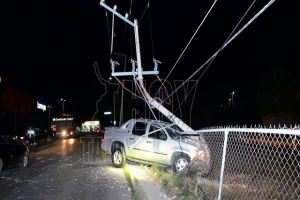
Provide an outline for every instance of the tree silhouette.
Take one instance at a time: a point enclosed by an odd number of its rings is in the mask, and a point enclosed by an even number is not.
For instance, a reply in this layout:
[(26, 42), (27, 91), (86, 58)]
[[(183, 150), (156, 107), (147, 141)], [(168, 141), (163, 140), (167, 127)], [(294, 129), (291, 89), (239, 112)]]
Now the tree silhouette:
[(257, 93), (257, 107), (263, 123), (266, 126), (274, 125), (276, 126), (281, 125), (285, 125), (289, 126), (298, 123), (299, 117), (300, 105), (299, 96), (300, 92), (299, 87), (299, 83), (294, 72), (293, 71), (283, 67), (274, 67), (261, 74), (258, 84)]

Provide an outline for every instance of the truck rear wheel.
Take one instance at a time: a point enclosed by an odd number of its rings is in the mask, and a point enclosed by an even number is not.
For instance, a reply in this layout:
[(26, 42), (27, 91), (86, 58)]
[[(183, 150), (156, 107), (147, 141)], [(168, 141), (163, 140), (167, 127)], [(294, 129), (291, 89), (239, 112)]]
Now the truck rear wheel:
[(120, 168), (124, 166), (126, 162), (126, 157), (124, 148), (119, 146), (115, 146), (112, 152), (111, 158), (112, 156), (112, 162), (115, 167)]
[(52, 140), (53, 139), (49, 136), (46, 136), (46, 140), (47, 142), (51, 142)]
[(19, 164), (20, 167), (23, 168), (27, 167), (29, 159), (29, 157), (28, 152), (26, 152), (23, 154), (22, 163)]

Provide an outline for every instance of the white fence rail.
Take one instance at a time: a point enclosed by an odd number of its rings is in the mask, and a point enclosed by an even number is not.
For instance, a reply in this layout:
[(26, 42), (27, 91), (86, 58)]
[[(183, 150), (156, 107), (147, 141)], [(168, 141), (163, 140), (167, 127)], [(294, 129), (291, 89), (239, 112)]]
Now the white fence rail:
[(211, 158), (211, 169), (207, 176), (196, 179), (203, 194), (202, 199), (241, 199), (246, 200), (277, 199), (300, 199), (300, 132), (299, 127), (289, 129), (285, 128), (280, 129), (250, 128), (227, 128), (200, 130), (194, 132), (199, 133), (205, 140), (209, 147)]

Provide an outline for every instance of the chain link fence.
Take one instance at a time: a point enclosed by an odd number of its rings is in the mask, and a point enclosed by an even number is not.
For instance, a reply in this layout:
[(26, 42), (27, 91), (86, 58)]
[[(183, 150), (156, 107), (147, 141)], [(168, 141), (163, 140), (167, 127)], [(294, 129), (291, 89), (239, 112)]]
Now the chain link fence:
[(300, 199), (300, 132), (299, 127), (290, 129), (284, 128), (280, 129), (250, 128), (227, 128), (200, 130), (195, 131), (203, 137), (209, 148), (210, 152), (210, 171), (204, 176), (198, 176), (197, 181), (198, 187), (203, 194), (201, 199), (231, 199), (255, 200), (268, 199), (276, 200), (283, 199)]

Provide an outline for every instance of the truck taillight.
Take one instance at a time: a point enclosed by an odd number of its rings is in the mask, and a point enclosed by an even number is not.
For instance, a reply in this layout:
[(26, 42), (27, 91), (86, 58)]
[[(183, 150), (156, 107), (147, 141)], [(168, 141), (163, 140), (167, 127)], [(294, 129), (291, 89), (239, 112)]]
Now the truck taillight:
[(105, 130), (101, 131), (102, 133), (102, 142), (104, 142), (104, 138)]

